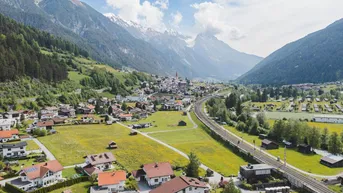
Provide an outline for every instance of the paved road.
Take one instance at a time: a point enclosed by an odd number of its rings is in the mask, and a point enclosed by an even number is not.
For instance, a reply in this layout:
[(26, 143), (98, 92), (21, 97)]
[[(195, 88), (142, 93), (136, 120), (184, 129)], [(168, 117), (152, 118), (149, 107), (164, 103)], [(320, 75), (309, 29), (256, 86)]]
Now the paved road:
[[(289, 176), (290, 176), (298, 182), (300, 182), (310, 189), (314, 192), (321, 193), (335, 193), (327, 187), (322, 183), (302, 174), (302, 173), (293, 168), (288, 166), (284, 166), (284, 164), (280, 162), (266, 154), (262, 151), (256, 150), (251, 144), (247, 143), (241, 143), (237, 146), (242, 150), (248, 152), (252, 155), (258, 160), (262, 163), (268, 164), (283, 171)], [(239, 140), (241, 140), (238, 136), (234, 135), (215, 123), (206, 116), (202, 109), (202, 103), (211, 98), (212, 97), (206, 97), (199, 101), (195, 105), (195, 112), (198, 118), (214, 132), (221, 136), (225, 140), (230, 142), (235, 146)]]
[(48, 160), (56, 160), (56, 159), (52, 153), (37, 139), (35, 138), (33, 139), (32, 140), (36, 142), (36, 143), (45, 154), (46, 155)]

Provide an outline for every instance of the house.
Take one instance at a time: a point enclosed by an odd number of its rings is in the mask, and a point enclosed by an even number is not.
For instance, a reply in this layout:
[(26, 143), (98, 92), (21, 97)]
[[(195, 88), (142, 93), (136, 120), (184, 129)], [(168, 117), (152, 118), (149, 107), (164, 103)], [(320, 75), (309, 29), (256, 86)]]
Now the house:
[(342, 124), (343, 122), (343, 116), (339, 115), (318, 115), (314, 117), (313, 120), (315, 122), (329, 123), (333, 123)]
[(118, 147), (116, 143), (113, 141), (111, 141), (108, 145), (108, 149), (116, 149)]
[(95, 119), (93, 115), (91, 114), (85, 114), (81, 117), (81, 121), (84, 123), (90, 123), (94, 121)]
[(149, 186), (152, 187), (156, 187), (170, 180), (173, 175), (174, 177), (174, 173), (172, 167), (169, 162), (161, 162), (159, 163), (152, 163), (143, 165), (142, 169), (134, 171), (132, 171), (132, 175), (135, 177), (136, 181), (146, 181)]
[(103, 172), (98, 174), (98, 186), (94, 186), (90, 188), (90, 193), (108, 193), (124, 191), (125, 184), (126, 178), (126, 172), (124, 171), (114, 171), (112, 172)]
[(83, 168), (86, 174), (90, 175), (97, 174), (103, 171), (108, 170), (113, 168), (112, 163), (116, 161), (115, 157), (114, 156), (111, 152), (107, 152), (105, 153), (89, 155), (85, 156), (85, 165)]
[(181, 120), (180, 122), (179, 120), (178, 126), (187, 126), (187, 123), (185, 121)]
[(283, 186), (279, 187), (273, 187), (265, 188), (265, 193), (289, 193), (291, 192), (291, 188), (288, 186)]
[(163, 184), (155, 189), (152, 190), (148, 193), (209, 193), (209, 188), (206, 183), (205, 183), (201, 181), (196, 178), (191, 178), (183, 176), (179, 177), (177, 177)]
[(45, 130), (50, 130), (52, 129), (54, 125), (54, 121), (52, 120), (48, 120), (50, 121), (41, 121), (36, 124), (36, 129)]
[(65, 118), (55, 117), (51, 120), (55, 123), (53, 124), (63, 124), (67, 121), (66, 120)]
[(270, 177), (272, 173), (273, 167), (266, 164), (247, 164), (249, 165), (241, 166), (240, 167), (239, 177), (242, 181), (245, 180), (249, 183), (254, 183), (260, 180), (266, 179), (266, 178)]
[(71, 108), (61, 108), (58, 113), (58, 115), (66, 117), (76, 117), (75, 109)]
[(120, 114), (119, 117), (120, 120), (123, 121), (131, 121), (132, 120), (132, 116), (134, 115), (131, 114)]
[(19, 172), (19, 178), (16, 179), (9, 182), (11, 184), (22, 190), (26, 191), (33, 188), (40, 187), (44, 187), (49, 186), (61, 181), (62, 179), (62, 174), (63, 166), (56, 160), (53, 160), (46, 162), (27, 167), (23, 169)]
[(138, 129), (149, 128), (151, 125), (151, 123), (144, 123), (140, 124), (135, 124), (131, 127), (134, 129)]
[(42, 109), (41, 110), (41, 117), (43, 120), (43, 117), (48, 119), (50, 118), (54, 118), (52, 117), (58, 116), (58, 114), (59, 108), (54, 106), (50, 107), (46, 107)]
[(279, 147), (280, 146), (276, 143), (267, 139), (264, 139), (262, 142), (261, 147), (267, 149), (267, 150), (274, 149), (278, 149)]
[(311, 154), (312, 152), (312, 147), (310, 145), (304, 144), (299, 144), (298, 147), (298, 151), (304, 154)]
[(327, 166), (331, 168), (343, 167), (343, 157), (334, 155), (327, 155), (329, 156), (322, 157), (320, 161), (320, 163)]
[(5, 142), (12, 140), (19, 139), (19, 131), (17, 129), (13, 129), (13, 130), (0, 131), (0, 142), (4, 143)]
[(13, 144), (0, 144), (0, 152), (3, 158), (14, 158), (25, 157), (27, 154), (26, 150), (27, 142), (23, 141), (25, 142), (21, 142)]
[(0, 131), (6, 130), (10, 130), (12, 126), (14, 126), (16, 124), (16, 120), (14, 119), (0, 119)]
[(18, 121), (20, 121), (20, 119), (21, 113), (17, 111), (11, 111), (4, 113), (4, 117), (7, 119), (14, 119)]
[(292, 143), (288, 141), (284, 140), (282, 141), (286, 148), (293, 148), (294, 147), (293, 143)]

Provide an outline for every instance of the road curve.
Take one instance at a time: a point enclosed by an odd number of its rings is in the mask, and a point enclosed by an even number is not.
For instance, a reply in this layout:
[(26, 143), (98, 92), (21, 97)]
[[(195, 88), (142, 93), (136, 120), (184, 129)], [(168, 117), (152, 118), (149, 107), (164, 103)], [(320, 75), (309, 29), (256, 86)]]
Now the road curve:
[[(299, 182), (309, 189), (316, 193), (335, 193), (322, 183), (310, 177), (304, 175), (298, 171), (286, 166), (280, 162), (275, 159), (271, 158), (270, 156), (266, 155), (249, 144), (244, 143), (240, 143), (237, 147), (244, 151), (249, 153), (256, 159), (263, 163), (267, 164), (279, 169), (289, 176), (290, 176), (298, 182)], [(241, 139), (224, 129), (216, 123), (211, 120), (204, 112), (202, 108), (202, 104), (206, 101), (211, 98), (211, 96), (203, 98), (195, 103), (195, 113), (198, 118), (201, 121), (214, 132), (221, 136), (225, 140), (230, 142), (236, 145), (238, 141), (241, 141)]]

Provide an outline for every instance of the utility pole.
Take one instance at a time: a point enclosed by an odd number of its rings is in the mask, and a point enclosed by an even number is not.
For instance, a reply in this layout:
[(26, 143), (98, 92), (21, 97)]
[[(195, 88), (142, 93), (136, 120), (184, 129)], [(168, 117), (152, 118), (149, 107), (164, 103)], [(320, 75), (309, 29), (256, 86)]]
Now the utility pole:
[(287, 154), (286, 153), (287, 147), (285, 145), (284, 154), (284, 165), (286, 168), (287, 161), (286, 163), (287, 159)]

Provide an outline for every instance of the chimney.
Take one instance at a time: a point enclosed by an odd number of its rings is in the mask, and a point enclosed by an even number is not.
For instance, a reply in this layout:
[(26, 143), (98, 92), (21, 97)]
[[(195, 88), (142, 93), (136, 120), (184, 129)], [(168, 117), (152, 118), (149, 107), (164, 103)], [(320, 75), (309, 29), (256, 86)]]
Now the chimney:
[(156, 169), (158, 167), (158, 163), (156, 161), (155, 166)]

